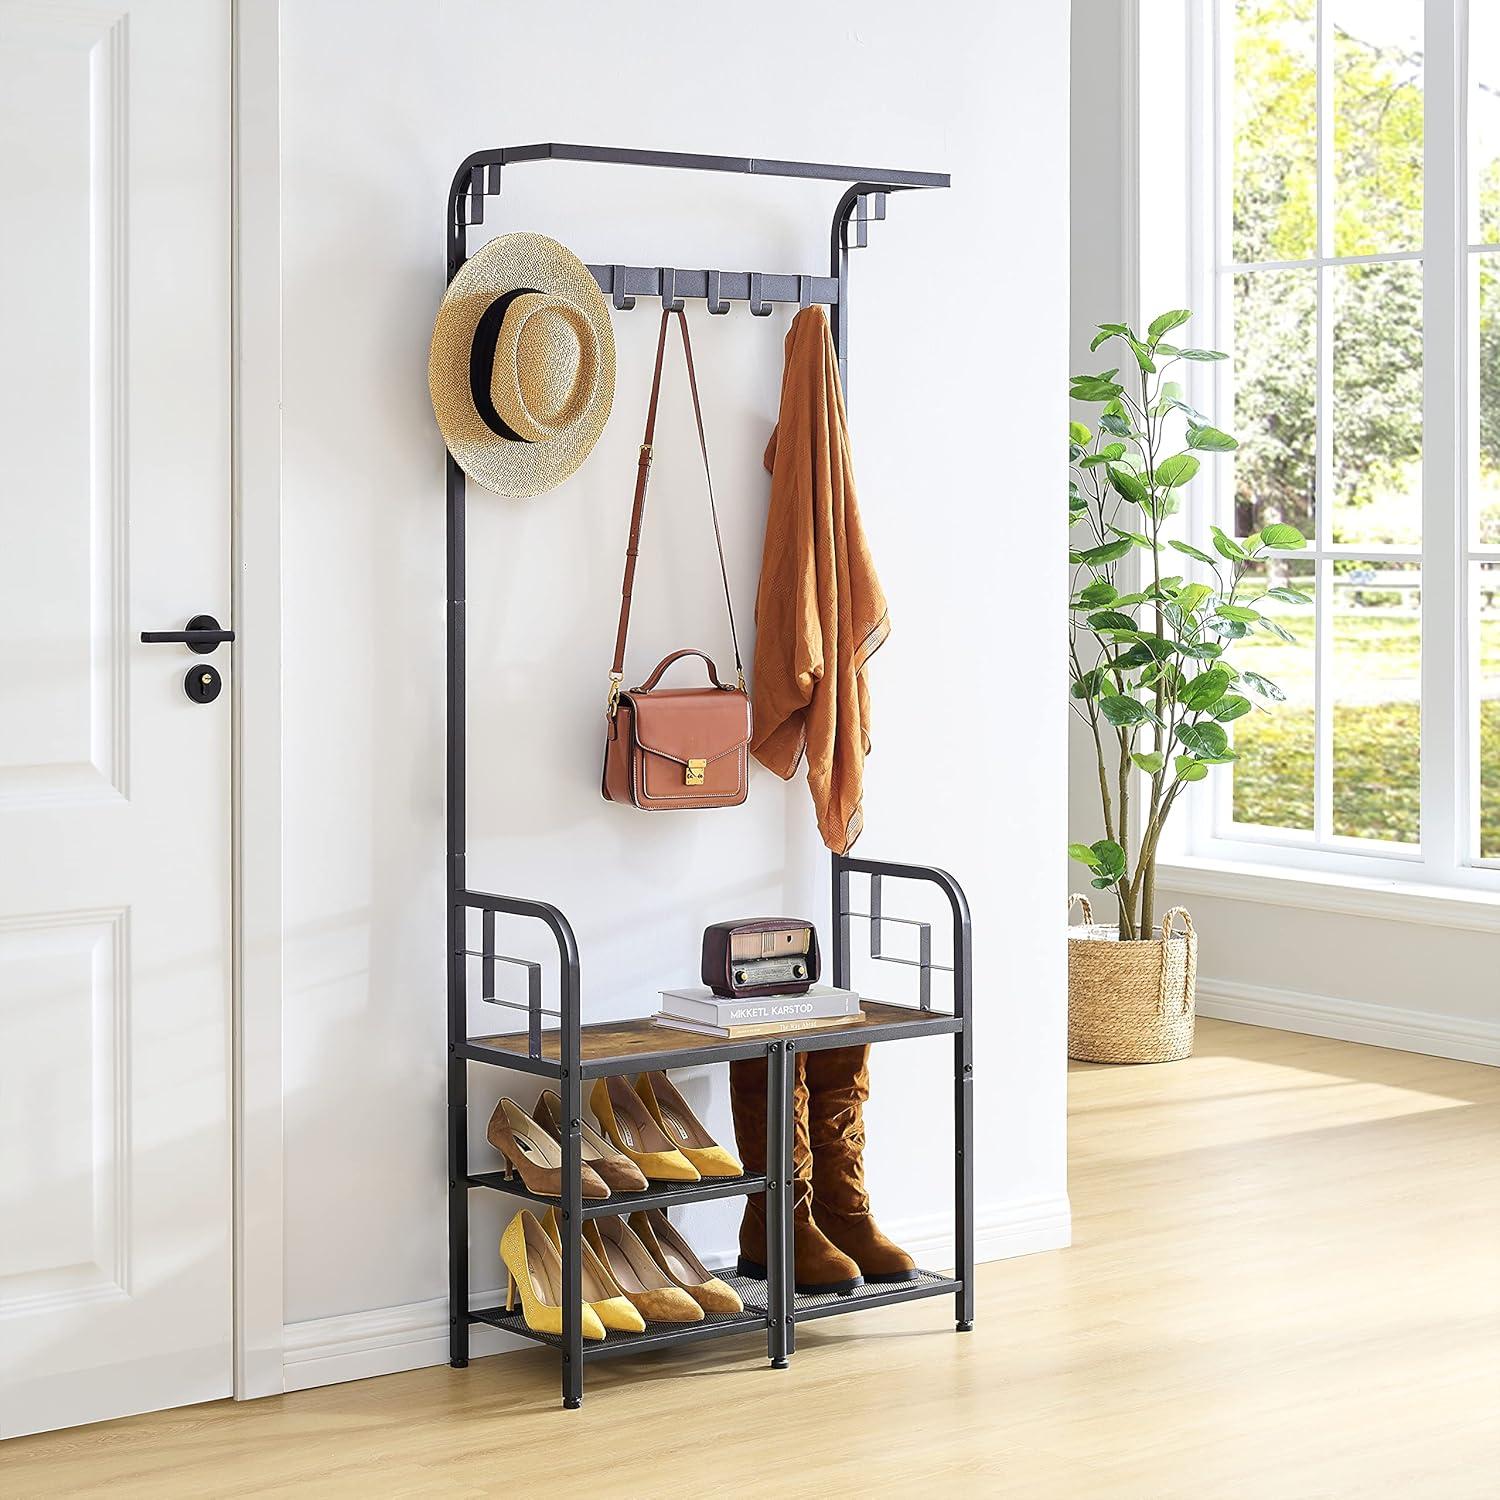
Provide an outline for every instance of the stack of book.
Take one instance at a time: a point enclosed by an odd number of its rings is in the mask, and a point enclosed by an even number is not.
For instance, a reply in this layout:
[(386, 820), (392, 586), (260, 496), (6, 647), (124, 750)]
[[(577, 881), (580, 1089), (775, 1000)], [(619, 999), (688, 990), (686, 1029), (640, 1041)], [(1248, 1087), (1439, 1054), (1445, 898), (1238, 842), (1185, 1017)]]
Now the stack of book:
[(857, 992), (816, 984), (804, 994), (733, 998), (720, 997), (704, 986), (661, 991), (661, 1011), (652, 1018), (657, 1025), (723, 1038), (750, 1037), (841, 1025), (864, 1018)]

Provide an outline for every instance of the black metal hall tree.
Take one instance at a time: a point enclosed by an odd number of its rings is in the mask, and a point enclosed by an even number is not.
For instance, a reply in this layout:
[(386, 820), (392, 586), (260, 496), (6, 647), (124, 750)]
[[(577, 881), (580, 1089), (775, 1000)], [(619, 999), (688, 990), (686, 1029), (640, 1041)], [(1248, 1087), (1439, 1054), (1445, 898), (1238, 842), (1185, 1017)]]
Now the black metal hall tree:
[[(722, 1040), (654, 1027), (648, 1019), (581, 1025), (580, 959), (572, 927), (560, 909), (546, 902), (469, 890), (466, 869), (466, 493), (464, 472), (447, 458), (447, 952), (450, 1364), (467, 1365), (470, 1327), (475, 1321), (517, 1333), (560, 1349), (564, 1406), (580, 1406), (585, 1360), (764, 1328), (772, 1367), (786, 1368), (798, 1322), (920, 1298), (952, 1294), (958, 1330), (973, 1326), (972, 926), (964, 893), (952, 876), (934, 867), (831, 855), (832, 984), (849, 985), (852, 921), (868, 922), (870, 959), (917, 968), (917, 1006), (862, 1000), (865, 1020), (794, 1035)], [(953, 1037), (955, 1268), (952, 1277), (919, 1270), (916, 1281), (868, 1285), (844, 1296), (797, 1294), (792, 1269), (792, 1112), (795, 1053), (937, 1034)], [(686, 298), (702, 299), (716, 315), (743, 301), (754, 315), (768, 315), (776, 302), (827, 305), (842, 378), (847, 391), (849, 251), (867, 245), (869, 225), (885, 218), (889, 193), (949, 187), (947, 174), (562, 144), (539, 144), (478, 152), (461, 163), (448, 194), (445, 249), (450, 282), (467, 258), (467, 228), (484, 221), (485, 199), (500, 194), (504, 168), (534, 161), (571, 161), (821, 180), (847, 185), (833, 212), (828, 276), (595, 264), (587, 268), (616, 309), (627, 310), (643, 295), (678, 309)], [(766, 1061), (768, 1090), (766, 1173), (582, 1200), (582, 1091), (585, 1081), (620, 1073), (757, 1058)], [(584, 1346), (582, 1335), (582, 1228), (586, 1219), (759, 1192), (766, 1194), (766, 1280), (760, 1283), (722, 1272), (744, 1301), (744, 1312), (685, 1325), (655, 1325)], [(518, 1311), (469, 1307), (469, 1191), (492, 1189), (557, 1208), (562, 1242), (562, 1337), (531, 1332)], [(562, 1200), (540, 1197), (501, 1172), (469, 1170), (467, 1120), (469, 1061), (535, 1074), (556, 1086), (562, 1101)], [(933, 962), (932, 924), (890, 914), (883, 909), (887, 881), (929, 883), (944, 893), (952, 918), (952, 965)], [(503, 917), (539, 921), (553, 934), (559, 954), (559, 1003), (544, 1007), (542, 965), (506, 955), (497, 946), (497, 925)], [(477, 960), (481, 1000), (525, 1012), (526, 1031), (473, 1037), (468, 1031), (471, 960)], [(525, 971), (528, 997), (524, 1005), (499, 999), (496, 974), (502, 964)], [(895, 957), (882, 946), (889, 924), (915, 931), (917, 958)], [(951, 973), (952, 1009), (943, 1012), (932, 1005), (933, 971)], [(865, 909), (852, 906), (852, 878), (868, 880)]]

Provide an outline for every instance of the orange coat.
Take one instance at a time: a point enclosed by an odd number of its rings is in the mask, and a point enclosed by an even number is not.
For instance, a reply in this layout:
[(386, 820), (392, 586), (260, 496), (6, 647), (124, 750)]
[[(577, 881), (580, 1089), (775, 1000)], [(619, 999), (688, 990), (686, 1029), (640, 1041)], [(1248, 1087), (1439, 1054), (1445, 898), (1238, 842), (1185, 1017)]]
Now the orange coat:
[(890, 633), (887, 605), (873, 566), (858, 511), (846, 417), (834, 345), (823, 308), (814, 305), (797, 313), (788, 332), (779, 417), (764, 456), (772, 481), (756, 610), (757, 631), (752, 688), (754, 719), (753, 755), (766, 767), (788, 780), (807, 754), (809, 786), (823, 840), (832, 851), (846, 853), (862, 831), (863, 764), (871, 748), (867, 661)]

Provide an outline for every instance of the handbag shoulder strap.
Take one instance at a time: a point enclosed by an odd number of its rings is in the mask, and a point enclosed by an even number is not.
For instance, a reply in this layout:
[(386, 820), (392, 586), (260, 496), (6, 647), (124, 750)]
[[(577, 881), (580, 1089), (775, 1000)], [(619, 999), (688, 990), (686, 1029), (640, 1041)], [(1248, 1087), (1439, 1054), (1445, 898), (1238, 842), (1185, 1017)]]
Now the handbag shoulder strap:
[[(622, 587), (621, 606), (611, 673), (610, 705), (612, 710), (622, 678), (634, 579), (651, 462), (669, 316), (674, 314), (664, 307), (660, 326), (643, 441), (640, 447), (636, 481)], [(721, 534), (714, 495), (706, 439), (685, 312), (675, 311), (680, 329), (699, 441), (702, 455), (739, 684), (744, 689), (744, 678)]]

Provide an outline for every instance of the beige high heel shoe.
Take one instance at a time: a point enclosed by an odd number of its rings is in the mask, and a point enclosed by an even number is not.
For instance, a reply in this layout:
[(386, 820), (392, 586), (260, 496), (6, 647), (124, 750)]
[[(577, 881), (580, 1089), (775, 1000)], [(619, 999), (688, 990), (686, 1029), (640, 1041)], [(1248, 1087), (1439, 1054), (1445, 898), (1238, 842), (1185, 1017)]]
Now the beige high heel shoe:
[(730, 1314), (743, 1312), (743, 1303), (735, 1290), (710, 1272), (663, 1210), (654, 1209), (629, 1215), (629, 1224), (670, 1279), (688, 1293), (703, 1309), (706, 1314)]
[(735, 1155), (717, 1142), (698, 1119), (663, 1070), (640, 1074), (635, 1083), (636, 1092), (669, 1139), (704, 1178), (738, 1177), (744, 1174), (743, 1165)]
[[(508, 1273), (505, 1309), (513, 1312), (517, 1291), (526, 1327), (538, 1332), (562, 1336), (562, 1266), (559, 1252), (530, 1211), (523, 1209), (511, 1219), (500, 1239), (500, 1254)], [(597, 1341), (605, 1338), (605, 1328), (593, 1308), (585, 1301), (581, 1309), (581, 1325), (583, 1338)]]
[[(582, 1242), (582, 1298), (592, 1308), (606, 1329), (627, 1332), (644, 1332), (645, 1324), (641, 1314), (625, 1295), (586, 1237)], [(561, 1257), (562, 1247), (555, 1209), (548, 1209), (542, 1221), (543, 1227)]]
[(616, 1147), (635, 1164), (648, 1179), (672, 1182), (697, 1182), (700, 1177), (698, 1170), (668, 1137), (623, 1077), (612, 1075), (596, 1079), (591, 1091), (590, 1104), (604, 1131)]
[(647, 1321), (690, 1323), (701, 1321), (704, 1316), (701, 1306), (689, 1293), (674, 1284), (657, 1263), (646, 1246), (622, 1218), (611, 1217), (586, 1221), (583, 1232), (625, 1296)]
[[(562, 1156), (560, 1144), (510, 1098), (502, 1097), (497, 1103), (486, 1130), (486, 1138), (507, 1160), (510, 1176), (518, 1175), (530, 1192), (543, 1196), (560, 1198), (562, 1191)], [(580, 1162), (582, 1196), (591, 1200), (610, 1197), (610, 1188), (587, 1164)]]
[[(591, 1167), (608, 1186), (612, 1193), (645, 1192), (650, 1184), (634, 1162), (619, 1151), (584, 1118), (580, 1120), (583, 1162)], [(537, 1119), (560, 1143), (562, 1135), (562, 1113), (560, 1097), (555, 1091), (546, 1090), (538, 1098)]]

